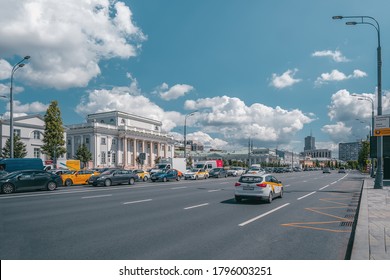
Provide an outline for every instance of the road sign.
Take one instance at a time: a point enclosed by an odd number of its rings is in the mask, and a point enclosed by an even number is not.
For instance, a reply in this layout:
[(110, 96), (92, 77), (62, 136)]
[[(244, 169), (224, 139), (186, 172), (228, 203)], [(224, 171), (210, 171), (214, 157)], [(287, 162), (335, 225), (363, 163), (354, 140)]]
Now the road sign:
[[(380, 115), (375, 117), (375, 124), (374, 126), (375, 130), (380, 129), (390, 128), (390, 115)], [(378, 134), (377, 136), (379, 136)], [(376, 136), (376, 133), (375, 134)]]
[(374, 136), (390, 136), (390, 128), (383, 128), (379, 129), (375, 129), (374, 132)]

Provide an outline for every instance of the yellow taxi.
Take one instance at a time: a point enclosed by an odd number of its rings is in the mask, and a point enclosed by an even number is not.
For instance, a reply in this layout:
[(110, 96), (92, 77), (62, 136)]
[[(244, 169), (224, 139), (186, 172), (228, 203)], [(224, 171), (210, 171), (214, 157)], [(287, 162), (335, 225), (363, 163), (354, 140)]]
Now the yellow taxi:
[(133, 173), (137, 174), (140, 180), (144, 181), (148, 181), (148, 180), (150, 177), (150, 173), (141, 169), (135, 169), (137, 170), (133, 170)]
[(185, 180), (191, 179), (195, 180), (200, 179), (207, 179), (209, 176), (208, 172), (206, 170), (197, 168), (194, 168), (184, 173), (184, 176)]
[(89, 170), (79, 170), (77, 171), (73, 171), (72, 173), (68, 174), (62, 174), (61, 177), (63, 184), (63, 185), (68, 186), (70, 186), (74, 184), (88, 184), (88, 182), (89, 178), (93, 175), (99, 175), (100, 173), (95, 171)]
[(270, 204), (275, 197), (283, 197), (283, 187), (282, 183), (271, 174), (243, 174), (235, 184), (235, 194), (234, 192), (236, 202), (241, 202), (242, 199), (260, 199), (265, 200)]

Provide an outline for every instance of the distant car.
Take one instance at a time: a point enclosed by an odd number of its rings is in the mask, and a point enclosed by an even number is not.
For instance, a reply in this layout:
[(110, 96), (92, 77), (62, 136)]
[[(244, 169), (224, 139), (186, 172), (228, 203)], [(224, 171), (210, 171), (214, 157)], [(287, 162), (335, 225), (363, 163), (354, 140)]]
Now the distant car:
[(143, 181), (148, 181), (148, 180), (150, 177), (150, 173), (141, 169), (137, 169), (132, 171), (134, 172), (134, 173), (138, 175), (139, 179)]
[(15, 171), (10, 173), (5, 176), (0, 178), (0, 188), (2, 193), (8, 194), (19, 191), (38, 190), (45, 190), (52, 191), (62, 184), (61, 178), (60, 176), (46, 171), (40, 170), (23, 170), (21, 171)]
[(184, 175), (184, 179), (186, 180), (190, 179), (194, 180), (203, 179), (207, 179), (209, 176), (208, 172), (203, 169), (195, 168), (194, 168), (190, 170), (185, 172)]
[(265, 173), (264, 169), (263, 169), (259, 167), (252, 167), (245, 173), (248, 174), (254, 174)]
[(179, 175), (178, 171), (174, 169), (167, 169), (169, 170), (165, 170), (154, 173), (151, 175), (151, 179), (153, 182), (157, 181), (161, 181), (165, 182), (171, 180), (176, 180), (178, 181), (182, 178)]
[(110, 169), (105, 171), (99, 175), (96, 176), (94, 175), (89, 178), (88, 183), (94, 186), (105, 186), (107, 187), (112, 185), (123, 184), (128, 184), (133, 185), (138, 178), (138, 175), (134, 174), (131, 170), (117, 169)]
[(209, 171), (209, 177), (221, 178), (224, 177), (226, 178), (227, 176), (227, 170), (224, 170), (226, 169), (219, 167), (221, 168), (214, 168)]
[(346, 173), (345, 167), (340, 167), (338, 171), (338, 173)]
[(325, 167), (324, 169), (323, 167), (323, 173), (329, 173), (330, 175), (331, 171), (329, 167)]
[(228, 176), (232, 176), (236, 177), (237, 176), (241, 176), (244, 172), (245, 170), (241, 167), (231, 167), (231, 168), (227, 170), (227, 174)]
[(100, 173), (95, 171), (95, 172), (91, 170), (81, 170), (77, 171), (74, 171), (70, 173), (65, 173), (60, 175), (64, 186), (70, 186), (76, 184), (88, 184), (88, 181), (91, 176), (94, 175), (96, 176), (100, 174)]
[(283, 187), (282, 183), (278, 180), (271, 174), (243, 174), (235, 184), (235, 191), (234, 193), (236, 202), (240, 202), (244, 199), (260, 199), (268, 201), (270, 204), (274, 198), (283, 196)]

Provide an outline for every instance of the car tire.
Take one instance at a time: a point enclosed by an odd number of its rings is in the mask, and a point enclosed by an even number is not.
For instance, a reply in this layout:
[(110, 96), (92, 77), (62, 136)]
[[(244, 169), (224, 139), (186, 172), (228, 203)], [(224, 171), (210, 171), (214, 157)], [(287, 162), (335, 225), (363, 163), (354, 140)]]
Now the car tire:
[(179, 175), (176, 180), (179, 181), (181, 180), (181, 177)]
[(108, 187), (111, 186), (111, 180), (110, 179), (106, 179), (104, 182), (104, 186)]
[(57, 188), (57, 184), (53, 181), (49, 181), (51, 182), (48, 182), (47, 187), (46, 187), (48, 191), (53, 191)]
[(72, 180), (70, 179), (66, 179), (64, 185), (67, 186), (71, 186), (72, 184)]
[(15, 190), (14, 186), (10, 183), (5, 183), (2, 187), (2, 189), (1, 189), (3, 193), (8, 194), (10, 194), (14, 192)]
[(153, 180), (152, 178), (152, 182), (155, 182), (157, 180)]
[(235, 196), (235, 200), (238, 204), (239, 203), (242, 201), (242, 198), (239, 196)]
[(134, 178), (130, 178), (129, 180), (129, 184), (132, 185), (135, 183), (135, 179)]
[(273, 196), (272, 190), (269, 194), (267, 201), (270, 205), (271, 202), (272, 204)]
[(282, 198), (283, 197), (283, 193), (284, 191), (282, 187), (280, 193), (279, 197)]
[(144, 176), (143, 179), (144, 182), (148, 181), (148, 176)]
[(163, 182), (167, 182), (167, 178), (165, 176), (163, 179)]
[(195, 179), (196, 180), (198, 180), (198, 176), (196, 174)]

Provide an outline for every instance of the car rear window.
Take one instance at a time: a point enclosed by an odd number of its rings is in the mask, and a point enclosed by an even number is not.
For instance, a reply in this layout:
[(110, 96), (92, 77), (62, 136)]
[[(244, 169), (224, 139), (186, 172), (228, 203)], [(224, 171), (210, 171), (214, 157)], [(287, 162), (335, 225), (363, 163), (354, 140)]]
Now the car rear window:
[(240, 176), (239, 182), (244, 183), (258, 183), (263, 181), (263, 177), (261, 176), (242, 176), (241, 178)]

